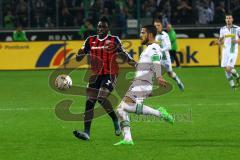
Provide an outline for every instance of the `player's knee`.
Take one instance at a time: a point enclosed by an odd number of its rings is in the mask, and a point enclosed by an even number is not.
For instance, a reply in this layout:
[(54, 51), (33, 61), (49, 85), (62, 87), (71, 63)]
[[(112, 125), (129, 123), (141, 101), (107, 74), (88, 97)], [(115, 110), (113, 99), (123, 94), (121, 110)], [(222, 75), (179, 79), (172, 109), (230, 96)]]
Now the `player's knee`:
[(225, 69), (226, 72), (231, 73), (232, 68), (229, 66), (228, 65)]
[(123, 117), (124, 112), (124, 108), (123, 103), (122, 101), (117, 108), (116, 112), (119, 117)]
[(123, 112), (124, 112), (123, 108), (117, 108), (116, 112), (119, 118), (122, 119), (123, 119)]
[(102, 104), (103, 103), (107, 100), (106, 98), (102, 97), (98, 97), (97, 99), (98, 103)]
[(111, 102), (106, 98), (98, 97), (98, 103), (102, 105), (102, 106), (108, 114), (109, 113), (110, 113), (114, 111), (112, 107)]
[(110, 94), (110, 93), (109, 89), (103, 87), (101, 88), (100, 88), (98, 96), (99, 99), (106, 99)]
[(100, 88), (97, 100), (98, 100), (99, 103), (102, 104), (106, 101), (108, 101), (107, 97), (109, 96), (110, 92), (107, 88)]

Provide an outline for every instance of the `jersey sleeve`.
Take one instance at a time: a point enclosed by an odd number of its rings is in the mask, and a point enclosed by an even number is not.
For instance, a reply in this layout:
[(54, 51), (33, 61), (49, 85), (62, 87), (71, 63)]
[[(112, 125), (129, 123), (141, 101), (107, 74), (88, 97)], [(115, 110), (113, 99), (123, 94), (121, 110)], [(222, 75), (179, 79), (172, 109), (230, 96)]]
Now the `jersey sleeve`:
[(163, 46), (161, 49), (161, 51), (169, 51), (171, 48), (171, 42), (169, 36), (166, 34), (165, 33), (163, 40), (164, 41)]
[(153, 69), (156, 76), (156, 77), (160, 77), (161, 75), (161, 62), (160, 64), (161, 58), (161, 54), (160, 50), (157, 50), (157, 49), (153, 47), (150, 52), (151, 52), (151, 60), (153, 65)]
[(118, 39), (120, 38), (116, 36), (115, 41), (117, 48), (117, 52), (119, 53), (124, 52), (122, 53), (127, 53), (123, 47), (120, 39)]
[(240, 37), (240, 27), (238, 27), (237, 30), (237, 35), (239, 39)]
[(224, 38), (224, 33), (222, 27), (220, 30), (220, 37), (218, 38)]
[(90, 49), (90, 37), (88, 37), (83, 44), (81, 48), (84, 52), (85, 54), (89, 53)]

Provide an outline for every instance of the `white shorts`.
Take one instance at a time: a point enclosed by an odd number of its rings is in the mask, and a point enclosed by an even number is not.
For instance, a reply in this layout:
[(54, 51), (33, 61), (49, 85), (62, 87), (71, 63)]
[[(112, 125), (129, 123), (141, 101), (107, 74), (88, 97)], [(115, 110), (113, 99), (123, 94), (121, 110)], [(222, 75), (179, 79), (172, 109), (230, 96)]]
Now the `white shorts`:
[(237, 59), (237, 54), (235, 53), (236, 54), (226, 53), (223, 52), (222, 57), (221, 63), (221, 67), (228, 67), (226, 66), (234, 67), (235, 64)]
[(136, 102), (137, 99), (145, 99), (151, 94), (153, 86), (148, 82), (147, 81), (135, 80), (130, 87), (125, 96), (129, 97), (130, 98), (134, 101)]
[(161, 65), (165, 68), (167, 72), (172, 72), (172, 65), (171, 61), (170, 54), (166, 54), (166, 60), (164, 59), (161, 60)]

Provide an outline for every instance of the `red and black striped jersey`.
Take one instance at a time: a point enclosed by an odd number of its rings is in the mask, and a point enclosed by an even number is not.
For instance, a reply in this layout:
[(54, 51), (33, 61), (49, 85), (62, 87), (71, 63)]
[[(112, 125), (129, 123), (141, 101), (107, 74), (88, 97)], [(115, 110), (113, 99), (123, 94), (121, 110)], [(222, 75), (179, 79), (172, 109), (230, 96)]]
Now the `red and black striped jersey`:
[(84, 43), (82, 47), (83, 50), (85, 54), (90, 54), (90, 63), (93, 74), (101, 75), (108, 74), (118, 74), (119, 68), (117, 61), (116, 62), (117, 57), (117, 53), (124, 52), (120, 39), (116, 36), (111, 35), (107, 35), (105, 38), (101, 39), (96, 35), (87, 38)]

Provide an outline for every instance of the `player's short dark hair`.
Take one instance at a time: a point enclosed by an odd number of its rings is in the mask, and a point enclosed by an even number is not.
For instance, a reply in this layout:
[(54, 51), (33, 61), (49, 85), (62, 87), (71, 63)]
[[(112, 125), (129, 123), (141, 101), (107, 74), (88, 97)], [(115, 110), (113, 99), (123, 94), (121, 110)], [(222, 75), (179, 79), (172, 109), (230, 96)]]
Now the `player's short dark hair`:
[(108, 19), (104, 16), (100, 18), (99, 21), (100, 22), (107, 23), (109, 27), (110, 24)]
[(153, 24), (154, 22), (161, 23), (162, 23), (162, 17), (157, 17), (153, 19)]
[(230, 10), (229, 12), (225, 13), (225, 17), (228, 16), (232, 16), (232, 14)]
[(145, 28), (148, 33), (152, 33), (154, 37), (156, 36), (157, 32), (157, 30), (155, 26), (153, 25), (146, 25), (141, 28)]

